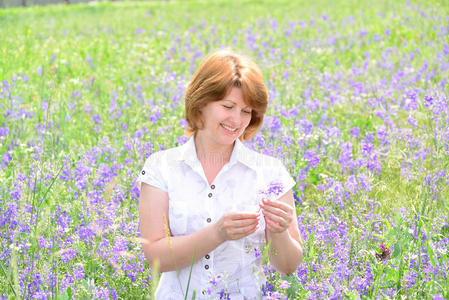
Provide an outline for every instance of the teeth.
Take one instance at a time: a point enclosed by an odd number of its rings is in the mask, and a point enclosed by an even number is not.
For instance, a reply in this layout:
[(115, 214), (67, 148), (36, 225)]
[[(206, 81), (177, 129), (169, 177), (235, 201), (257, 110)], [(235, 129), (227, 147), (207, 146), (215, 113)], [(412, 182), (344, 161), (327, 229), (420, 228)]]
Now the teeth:
[(233, 132), (237, 131), (237, 128), (233, 129), (232, 127), (229, 127), (224, 124), (221, 124), (224, 128), (228, 130)]

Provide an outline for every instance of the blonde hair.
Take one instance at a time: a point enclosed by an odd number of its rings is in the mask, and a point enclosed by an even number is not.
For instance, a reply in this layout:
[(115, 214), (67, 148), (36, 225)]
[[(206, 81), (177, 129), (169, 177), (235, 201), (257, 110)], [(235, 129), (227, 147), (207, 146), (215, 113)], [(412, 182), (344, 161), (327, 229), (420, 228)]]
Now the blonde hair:
[(240, 137), (241, 140), (248, 140), (252, 138), (262, 125), (268, 102), (268, 95), (262, 74), (258, 66), (249, 58), (245, 56), (237, 54), (228, 49), (222, 49), (212, 53), (203, 60), (193, 76), (187, 88), (185, 96), (185, 116), (187, 123), (185, 134), (189, 136), (193, 135), (197, 130), (201, 128), (201, 114), (200, 110), (210, 102), (222, 100), (233, 87), (241, 88), (244, 102), (252, 108), (251, 119), (248, 126)]

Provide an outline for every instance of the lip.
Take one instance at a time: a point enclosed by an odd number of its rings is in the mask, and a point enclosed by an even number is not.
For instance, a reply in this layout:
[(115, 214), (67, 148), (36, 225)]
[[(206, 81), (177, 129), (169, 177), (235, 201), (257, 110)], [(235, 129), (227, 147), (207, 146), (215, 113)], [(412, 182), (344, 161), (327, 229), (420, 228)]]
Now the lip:
[(220, 126), (229, 134), (235, 135), (238, 131), (238, 130), (237, 126), (234, 130), (235, 131), (232, 131), (226, 128), (225, 126), (230, 127), (228, 128), (232, 128), (232, 127), (225, 125), (221, 123), (220, 122)]

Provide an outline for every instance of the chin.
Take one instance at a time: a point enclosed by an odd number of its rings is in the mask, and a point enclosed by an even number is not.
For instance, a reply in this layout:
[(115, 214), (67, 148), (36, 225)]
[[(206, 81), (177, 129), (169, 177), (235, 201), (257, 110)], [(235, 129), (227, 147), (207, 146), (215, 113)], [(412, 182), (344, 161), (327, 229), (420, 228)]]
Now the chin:
[(222, 144), (228, 145), (232, 145), (238, 137), (224, 137), (226, 138), (221, 138), (220, 140)]
[(242, 132), (236, 132), (236, 133), (231, 135), (231, 134), (221, 131), (219, 131), (217, 136), (218, 136), (221, 141), (223, 141), (224, 144), (233, 144), (242, 134)]
[(236, 134), (235, 136), (231, 136), (227, 135), (219, 134), (216, 139), (218, 141), (222, 144), (228, 145), (232, 145), (239, 136)]

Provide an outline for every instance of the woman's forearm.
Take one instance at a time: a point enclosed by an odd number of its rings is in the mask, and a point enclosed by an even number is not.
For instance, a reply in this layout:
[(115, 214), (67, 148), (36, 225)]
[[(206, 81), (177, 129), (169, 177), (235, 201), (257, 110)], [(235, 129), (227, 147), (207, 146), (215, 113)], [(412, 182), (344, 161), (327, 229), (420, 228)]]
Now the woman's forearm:
[(288, 230), (281, 233), (272, 233), (268, 234), (268, 238), (270, 245), (270, 249), (269, 254), (270, 262), (275, 269), (280, 272), (286, 274), (292, 273), (296, 270), (300, 263), (302, 259), (303, 250), (301, 244), (290, 236)]
[(204, 256), (219, 246), (223, 242), (214, 227), (215, 223), (189, 235), (179, 236), (171, 236), (155, 241), (148, 245), (144, 246), (144, 252), (147, 259), (152, 266), (158, 261), (159, 269), (160, 272), (164, 272), (176, 270), (189, 266), (192, 262), (192, 260), (197, 261)]

